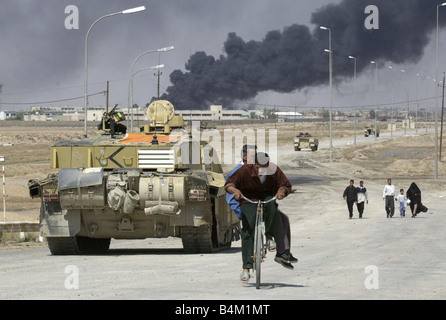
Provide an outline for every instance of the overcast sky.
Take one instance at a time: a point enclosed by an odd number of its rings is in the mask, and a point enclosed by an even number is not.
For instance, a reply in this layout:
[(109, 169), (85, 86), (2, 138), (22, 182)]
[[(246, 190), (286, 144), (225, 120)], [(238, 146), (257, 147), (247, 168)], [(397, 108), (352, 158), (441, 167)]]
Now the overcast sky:
[[(312, 15), (318, 11), (323, 11), (325, 5), (353, 1), (300, 0), (117, 0), (0, 0), (0, 83), (4, 83), (1, 96), (2, 110), (26, 109), (31, 105), (74, 105), (83, 106), (84, 84), (84, 44), (87, 31), (94, 21), (104, 15), (143, 5), (148, 9), (143, 12), (106, 18), (96, 24), (90, 34), (88, 44), (89, 95), (106, 90), (106, 81), (110, 82), (110, 104), (127, 108), (129, 80), (133, 61), (142, 52), (169, 46), (175, 46), (174, 51), (147, 54), (136, 63), (135, 71), (164, 63), (160, 84), (161, 95), (170, 86), (169, 75), (175, 70), (186, 72), (185, 66), (190, 56), (197, 52), (202, 51), (218, 60), (221, 55), (225, 56), (224, 45), (231, 31), (246, 42), (253, 40), (261, 43), (269, 31), (276, 30), (283, 32), (285, 28), (295, 24), (308, 27), (310, 34), (325, 38), (328, 46), (328, 35), (322, 31), (316, 34), (319, 25), (312, 24)], [(408, 4), (424, 3), (429, 14), (424, 21), (412, 21), (414, 16), (395, 6), (392, 10), (380, 7), (384, 0), (374, 1), (356, 0), (361, 10), (370, 4), (377, 4), (381, 26), (380, 32), (385, 33), (386, 19), (394, 24), (401, 22), (400, 34), (407, 27), (407, 32), (411, 33), (429, 24), (426, 32), (427, 42), (419, 45), (420, 52), (403, 59), (396, 59), (395, 53), (380, 56), (378, 73), (377, 102), (383, 108), (392, 101), (414, 100), (416, 95), (423, 100), (419, 107), (430, 107), (434, 104), (435, 84), (432, 80), (435, 76), (435, 21), (436, 5), (443, 1), (425, 0), (403, 0)], [(296, 107), (300, 109), (326, 107), (330, 106), (327, 68), (326, 81), (309, 85), (300, 85), (290, 93), (277, 93), (272, 90), (262, 91), (238, 106), (245, 109), (249, 106), (275, 106)], [(371, 110), (375, 104), (374, 67), (368, 57), (363, 59), (356, 83), (358, 105)], [(344, 57), (351, 66), (351, 76), (344, 75), (335, 82), (333, 93), (333, 107), (343, 111), (354, 105), (353, 61)], [(157, 79), (152, 71), (142, 71), (135, 76), (134, 103), (144, 105), (157, 95)], [(79, 29), (67, 29), (64, 24), (68, 16), (64, 8), (74, 4), (79, 10)], [(442, 53), (446, 48), (446, 32), (440, 31), (440, 77), (446, 68), (446, 59)], [(351, 17), (341, 14), (335, 17), (329, 15), (327, 19), (341, 25), (348, 25)], [(90, 105), (105, 105), (105, 95), (96, 95), (89, 98)], [(338, 43), (342, 40), (344, 48), (332, 49), (344, 53), (349, 52), (347, 39), (337, 39)], [(367, 14), (358, 11), (354, 19), (361, 21), (367, 19)], [(328, 65), (328, 53), (321, 60), (321, 69)], [(446, 22), (446, 8), (440, 8), (440, 18)], [(407, 46), (408, 50), (415, 51), (413, 46)], [(46, 103), (66, 99), (67, 101)], [(362, 57), (358, 56), (358, 65)]]

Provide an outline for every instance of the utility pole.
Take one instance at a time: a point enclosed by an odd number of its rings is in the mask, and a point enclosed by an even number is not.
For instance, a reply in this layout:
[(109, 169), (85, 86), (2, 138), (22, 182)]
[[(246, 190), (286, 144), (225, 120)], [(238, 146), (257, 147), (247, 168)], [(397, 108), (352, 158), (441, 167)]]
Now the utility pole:
[(0, 83), (0, 112), (2, 110), (2, 106), (1, 97), (2, 91), (3, 83)]
[(294, 118), (294, 132), (296, 129), (296, 123), (297, 117), (296, 110), (297, 112), (297, 108), (295, 105)]
[(5, 158), (4, 156), (0, 156), (1, 167), (2, 179), (2, 184), (3, 202), (3, 221), (6, 222), (6, 197), (5, 180), (5, 168), (4, 164), (5, 162)]
[(276, 130), (277, 126), (277, 120), (275, 116), (276, 116), (276, 107), (274, 104), (274, 108), (273, 117), (272, 117), (274, 121), (274, 127)]
[(159, 101), (160, 98), (160, 75), (162, 75), (162, 71), (161, 73), (160, 69), (158, 69), (157, 73), (156, 73), (153, 75), (158, 77), (157, 82), (157, 95)]
[(108, 115), (109, 103), (109, 81), (107, 81), (106, 96), (106, 112)]
[(442, 140), (443, 133), (442, 135), (443, 129), (443, 123), (444, 105), (445, 85), (445, 73), (443, 73), (442, 92), (442, 105), (441, 118), (440, 135), (440, 139), (439, 156), (439, 161), (441, 162)]
[(410, 130), (410, 122), (409, 107), (409, 93), (407, 93), (407, 117), (405, 127), (405, 136), (406, 134), (406, 130), (408, 126)]

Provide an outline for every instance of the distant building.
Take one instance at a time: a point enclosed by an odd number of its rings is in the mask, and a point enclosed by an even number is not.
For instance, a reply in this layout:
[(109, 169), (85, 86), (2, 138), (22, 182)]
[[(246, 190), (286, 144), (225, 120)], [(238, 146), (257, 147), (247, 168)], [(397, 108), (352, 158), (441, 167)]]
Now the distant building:
[[(259, 110), (248, 111), (238, 110), (224, 110), (222, 105), (211, 105), (209, 110), (175, 110), (175, 115), (181, 115), (185, 121), (213, 121), (236, 120), (242, 120), (250, 117), (254, 111), (256, 118), (263, 118), (263, 111)], [(28, 113), (24, 115), (24, 121), (84, 121), (85, 112), (84, 107), (70, 106), (31, 106)], [(129, 121), (133, 118), (134, 121), (148, 121), (147, 112), (147, 107), (131, 109), (128, 115), (127, 107), (117, 107), (125, 116)], [(101, 121), (105, 108), (102, 106), (87, 107), (87, 121)]]
[(278, 119), (294, 120), (301, 119), (303, 118), (303, 114), (299, 113), (300, 112), (288, 111), (282, 111), (274, 113), (277, 115)]
[(209, 110), (175, 110), (175, 115), (180, 115), (187, 121), (212, 121), (233, 120), (240, 120), (246, 118), (242, 114), (242, 110), (223, 110), (222, 105), (211, 105)]
[(6, 110), (1, 112), (3, 114), (0, 116), (0, 120), (15, 119), (18, 113), (17, 111), (10, 111)]
[[(53, 106), (31, 106), (29, 113), (24, 115), (24, 121), (84, 121), (85, 117), (85, 111), (84, 107), (70, 106)], [(87, 121), (101, 121), (105, 108), (101, 106), (93, 106), (87, 108)], [(124, 110), (120, 110), (124, 113), (125, 114)]]

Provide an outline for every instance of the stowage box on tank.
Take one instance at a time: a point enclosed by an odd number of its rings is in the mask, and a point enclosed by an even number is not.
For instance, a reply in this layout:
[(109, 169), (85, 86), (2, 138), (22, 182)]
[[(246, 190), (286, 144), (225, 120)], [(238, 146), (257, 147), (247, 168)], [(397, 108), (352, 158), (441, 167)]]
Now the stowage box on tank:
[(47, 240), (50, 251), (53, 255), (91, 253), (102, 253), (108, 251), (111, 239), (136, 239), (174, 237), (181, 237), (185, 253), (207, 253), (231, 247), (231, 242), (239, 239), (240, 222), (226, 202), (224, 186), (225, 180), (221, 164), (213, 162), (212, 149), (206, 142), (196, 140), (181, 130), (184, 126), (182, 117), (174, 115), (174, 109), (171, 103), (165, 100), (151, 102), (147, 112), (151, 124), (141, 126), (141, 133), (135, 134), (130, 133), (121, 139), (113, 139), (103, 136), (86, 140), (59, 143), (51, 147), (51, 167), (59, 170), (56, 174), (50, 174), (46, 178), (30, 180), (28, 184), (31, 198), (41, 197), (40, 225), (42, 234)]

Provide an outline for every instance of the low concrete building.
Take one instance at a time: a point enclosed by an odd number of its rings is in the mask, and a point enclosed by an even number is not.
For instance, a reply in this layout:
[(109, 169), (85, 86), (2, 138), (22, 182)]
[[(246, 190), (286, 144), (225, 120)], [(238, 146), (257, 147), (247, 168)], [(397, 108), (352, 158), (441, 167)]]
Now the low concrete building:
[(180, 115), (187, 121), (212, 121), (233, 120), (239, 120), (247, 118), (242, 115), (242, 110), (223, 110), (222, 105), (211, 105), (209, 110), (175, 110), (175, 115)]
[(298, 112), (290, 111), (281, 111), (279, 112), (275, 112), (275, 115), (276, 113), (278, 119), (282, 119), (293, 120), (302, 119), (304, 115)]
[[(31, 106), (29, 113), (24, 116), (24, 121), (84, 121), (84, 107), (56, 106), (45, 106), (41, 107)], [(209, 110), (175, 110), (175, 114), (183, 116), (185, 121), (213, 121), (236, 120), (242, 120), (247, 118), (247, 117), (242, 110), (223, 110), (222, 105), (211, 105)], [(129, 114), (127, 114), (127, 107), (117, 107), (125, 116), (129, 121), (133, 118), (134, 121), (148, 121), (147, 112), (147, 108), (143, 107), (131, 109)], [(103, 115), (105, 111), (105, 107), (99, 106), (88, 107), (87, 114), (87, 121), (101, 121)]]

